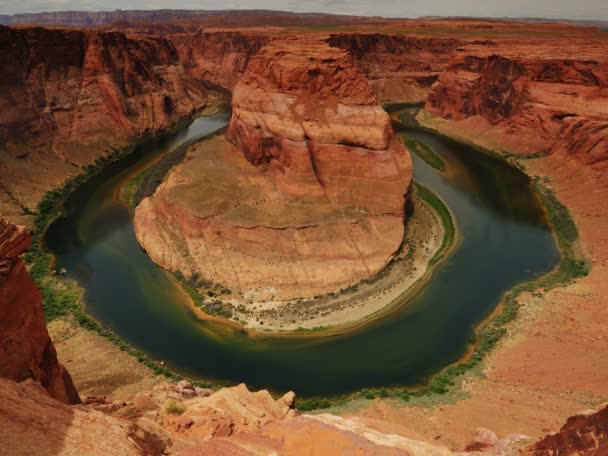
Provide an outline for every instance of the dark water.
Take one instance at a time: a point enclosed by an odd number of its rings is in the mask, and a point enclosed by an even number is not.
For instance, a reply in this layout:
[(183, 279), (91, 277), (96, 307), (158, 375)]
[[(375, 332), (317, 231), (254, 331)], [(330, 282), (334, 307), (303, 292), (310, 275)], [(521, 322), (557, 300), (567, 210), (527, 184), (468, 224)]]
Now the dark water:
[(524, 174), (497, 160), (428, 133), (407, 131), (413, 136), (425, 142), (447, 162), (446, 171), (440, 174), (415, 157), (415, 178), (438, 194), (454, 213), (460, 237), (457, 249), (434, 273), (429, 283), (400, 310), (354, 333), (338, 336), (313, 339), (276, 339), (252, 340), (222, 325), (195, 321), (187, 308), (182, 290), (141, 251), (136, 241), (129, 211), (116, 201), (116, 188), (126, 175), (165, 151), (193, 138), (201, 136), (226, 122), (226, 115), (199, 119), (186, 131), (155, 144), (140, 147), (134, 155), (108, 168), (67, 200), (65, 216), (49, 230), (47, 245), (57, 256), (58, 266), (64, 268), (85, 287), (88, 312), (137, 347), (183, 374), (225, 382), (245, 382), (252, 388), (265, 387), (280, 391), (292, 389), (302, 396), (338, 394), (369, 386), (412, 385), (422, 382), (431, 374), (460, 357), (465, 351), (474, 326), (495, 308), (503, 292), (518, 283), (548, 271), (558, 262), (558, 254), (539, 205)]

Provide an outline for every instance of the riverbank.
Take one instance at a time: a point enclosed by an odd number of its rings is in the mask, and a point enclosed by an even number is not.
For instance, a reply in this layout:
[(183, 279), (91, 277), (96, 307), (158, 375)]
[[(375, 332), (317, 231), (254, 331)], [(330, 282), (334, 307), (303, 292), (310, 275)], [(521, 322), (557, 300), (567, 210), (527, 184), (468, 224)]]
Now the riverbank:
[[(391, 396), (400, 395), (404, 397), (413, 396), (420, 393), (409, 391), (404, 391), (403, 388), (397, 388), (393, 390), (387, 391), (383, 388), (380, 388), (375, 390), (368, 390), (361, 394), (365, 394), (363, 397), (370, 397), (387, 395)], [(422, 389), (420, 394), (431, 394), (433, 390), (437, 391), (438, 390), (442, 391), (449, 388), (449, 384), (450, 378), (446, 378), (445, 376), (441, 376), (435, 383), (432, 383), (432, 388)], [(362, 397), (359, 394), (355, 394), (354, 397)], [(312, 334), (313, 336), (316, 334)]]
[[(385, 316), (403, 305), (430, 277), (432, 267), (447, 255), (456, 234), (452, 216), (443, 202), (427, 188), (417, 185), (411, 193), (413, 202), (408, 208), (407, 220), (401, 246), (387, 266), (376, 275), (349, 287), (326, 294), (292, 300), (266, 299), (259, 293), (250, 292), (244, 295), (234, 292), (223, 283), (212, 283), (197, 276), (189, 278), (179, 271), (173, 274), (191, 296), (194, 303), (192, 309), (199, 319), (206, 321), (223, 321), (230, 326), (240, 328), (252, 337), (315, 337), (344, 334)], [(141, 195), (136, 201), (130, 200), (130, 206), (153, 193), (174, 164), (181, 162), (185, 157), (189, 145), (184, 145), (155, 163), (152, 167), (130, 177), (125, 186), (131, 190), (120, 194)], [(198, 154), (207, 157), (224, 144), (217, 138), (212, 141), (208, 139), (198, 145)]]
[[(535, 187), (546, 209), (562, 252), (562, 258), (559, 268), (538, 280), (518, 286), (508, 292), (495, 316), (502, 325), (502, 335), (485, 355), (479, 368), (463, 377), (447, 396), (439, 397), (440, 401), (415, 401), (407, 405), (394, 400), (381, 400), (359, 406), (358, 410), (342, 408), (342, 414), (353, 415), (373, 426), (377, 419), (388, 420), (428, 439), (434, 439), (452, 448), (462, 448), (470, 439), (470, 430), (479, 427), (491, 428), (500, 436), (515, 433), (522, 433), (538, 437), (559, 429), (564, 417), (606, 401), (608, 397), (605, 327), (608, 323), (606, 300), (608, 289), (605, 279), (608, 273), (608, 233), (602, 227), (608, 223), (608, 208), (605, 203), (605, 196), (608, 191), (608, 176), (601, 169), (583, 166), (571, 157), (538, 155), (518, 158), (508, 153), (505, 158), (525, 171), (535, 182)], [(445, 120), (425, 125), (450, 138), (456, 127)], [(455, 139), (473, 142), (476, 135), (467, 136), (461, 129)], [(477, 150), (486, 150), (491, 144), (480, 143)], [(493, 322), (489, 321), (479, 329), (483, 331)], [(581, 255), (587, 259), (588, 264), (580, 263)]]
[[(229, 302), (233, 319), (222, 319), (229, 324), (237, 324), (252, 337), (322, 337), (340, 335), (359, 329), (372, 322), (385, 317), (407, 303), (408, 299), (424, 285), (441, 259), (446, 257), (453, 246), (456, 232), (452, 217), (443, 202), (427, 188), (416, 183), (412, 201), (411, 212), (407, 222), (403, 244), (389, 265), (377, 275), (348, 289), (304, 301), (288, 302), (272, 301), (254, 302), (246, 308), (239, 306), (237, 301)], [(196, 306), (198, 317), (204, 320), (221, 319), (221, 315), (210, 315), (204, 311), (204, 304)], [(199, 302), (205, 299), (181, 279), (182, 283), (194, 296), (194, 300)]]
[[(155, 137), (140, 138), (127, 147), (114, 150), (110, 153), (97, 159), (95, 163), (85, 168), (84, 172), (67, 179), (60, 188), (49, 191), (38, 205), (38, 209), (34, 216), (32, 233), (33, 241), (32, 246), (25, 257), (31, 275), (43, 296), (43, 308), (51, 336), (60, 340), (57, 346), (59, 352), (67, 352), (68, 360), (74, 357), (72, 349), (75, 340), (82, 336), (101, 353), (106, 353), (108, 357), (80, 357), (85, 363), (76, 370), (84, 373), (98, 371), (98, 364), (103, 361), (111, 366), (117, 358), (128, 357), (123, 360), (128, 366), (127, 358), (133, 360), (139, 369), (127, 369), (131, 374), (148, 381), (158, 376), (176, 379), (183, 378), (166, 367), (164, 362), (155, 360), (133, 347), (111, 330), (102, 325), (86, 312), (84, 290), (73, 280), (67, 278), (59, 271), (55, 269), (55, 257), (47, 252), (44, 241), (48, 228), (62, 215), (64, 202), (72, 195), (74, 191), (94, 177), (104, 169), (120, 160), (128, 158), (138, 148), (156, 139), (172, 135), (188, 126), (193, 119), (182, 119)], [(86, 380), (76, 386), (81, 390), (91, 388), (91, 394), (101, 394), (115, 387), (119, 389), (133, 381), (109, 380), (103, 376), (96, 386), (90, 386), (91, 380)], [(217, 99), (197, 115), (213, 115), (221, 106), (222, 101)], [(87, 343), (76, 342), (75, 350), (79, 352)], [(208, 382), (197, 382), (202, 386), (209, 386)]]

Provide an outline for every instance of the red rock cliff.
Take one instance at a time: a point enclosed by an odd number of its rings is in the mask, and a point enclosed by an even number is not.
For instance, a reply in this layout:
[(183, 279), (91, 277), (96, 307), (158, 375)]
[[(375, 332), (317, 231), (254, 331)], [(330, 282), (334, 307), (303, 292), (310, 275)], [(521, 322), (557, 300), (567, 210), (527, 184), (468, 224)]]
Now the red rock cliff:
[(3, 152), (0, 164), (0, 180), (4, 191), (21, 204), (33, 208), (44, 192), (60, 184), (64, 179), (113, 149), (125, 146), (136, 137), (165, 129), (177, 120), (188, 116), (206, 105), (207, 91), (202, 82), (186, 73), (180, 64), (177, 50), (170, 40), (157, 37), (130, 37), (118, 32), (32, 28), (9, 28), (0, 26), (0, 114), (0, 148)]
[(335, 34), (330, 36), (328, 43), (333, 46), (346, 50), (350, 53), (356, 65), (368, 80), (370, 85), (381, 102), (401, 102), (420, 103), (425, 101), (432, 85), (436, 81), (439, 74), (447, 67), (452, 51), (462, 44), (462, 41), (450, 38), (432, 38), (374, 33), (357, 33), (353, 34)]
[[(541, 41), (511, 43), (492, 46), (466, 46), (455, 53), (448, 68), (433, 87), (425, 107), (426, 112), (447, 120), (453, 127), (489, 147), (519, 153), (546, 152), (573, 156), (585, 164), (601, 166), (608, 157), (608, 55), (606, 43), (599, 34), (597, 39), (589, 38), (582, 42), (563, 42), (558, 46)], [(430, 119), (438, 127), (442, 122)]]
[(529, 454), (536, 456), (568, 456), (572, 455), (583, 456), (600, 456), (608, 454), (608, 403), (596, 411), (592, 410), (569, 417), (559, 432), (548, 435), (528, 449)]
[(9, 223), (6, 219), (0, 218), (0, 376), (20, 382), (31, 379), (42, 384), (51, 397), (69, 404), (79, 403), (80, 399), (69, 374), (58, 361), (55, 349), (47, 331), (42, 309), (42, 296), (29, 275), (22, 260), (19, 255), (32, 244), (30, 234), (24, 227), (18, 227)]

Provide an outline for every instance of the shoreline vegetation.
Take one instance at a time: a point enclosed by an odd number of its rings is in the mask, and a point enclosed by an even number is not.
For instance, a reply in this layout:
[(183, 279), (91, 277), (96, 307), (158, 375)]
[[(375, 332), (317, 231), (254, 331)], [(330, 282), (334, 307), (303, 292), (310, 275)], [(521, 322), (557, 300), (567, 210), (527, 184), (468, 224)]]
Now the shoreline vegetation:
[[(590, 269), (589, 264), (577, 251), (578, 229), (567, 208), (557, 198), (546, 180), (533, 176), (532, 184), (545, 210), (560, 252), (560, 263), (554, 270), (534, 280), (522, 283), (507, 291), (494, 313), (477, 327), (466, 354), (462, 358), (431, 377), (426, 385), (418, 388), (393, 387), (389, 388), (368, 388), (339, 397), (298, 399), (298, 407), (302, 412), (342, 405), (354, 399), (394, 398), (406, 403), (417, 398), (441, 397), (457, 389), (466, 374), (481, 363), (485, 356), (507, 332), (506, 326), (517, 317), (519, 306), (518, 297), (525, 292), (541, 293), (572, 282), (575, 278), (587, 275)], [(183, 378), (131, 346), (110, 330), (103, 327), (83, 310), (82, 291), (76, 284), (61, 279), (52, 273), (53, 256), (44, 249), (44, 236), (48, 227), (61, 213), (61, 204), (80, 185), (99, 172), (103, 167), (132, 153), (136, 146), (143, 144), (152, 138), (145, 137), (124, 148), (112, 151), (85, 168), (83, 173), (67, 179), (61, 187), (49, 191), (38, 205), (32, 232), (33, 240), (32, 247), (25, 256), (31, 275), (43, 294), (45, 318), (49, 321), (60, 318), (73, 318), (79, 325), (104, 337), (135, 358), (155, 373), (175, 380)], [(528, 159), (542, 157), (545, 153), (522, 156), (489, 150), (459, 138), (455, 138), (417, 122), (410, 124), (412, 116), (401, 116), (402, 111), (391, 115), (392, 120), (466, 144), (481, 152), (504, 159), (514, 166), (523, 167), (513, 159)], [(194, 381), (195, 384), (206, 387), (218, 387), (206, 381)]]

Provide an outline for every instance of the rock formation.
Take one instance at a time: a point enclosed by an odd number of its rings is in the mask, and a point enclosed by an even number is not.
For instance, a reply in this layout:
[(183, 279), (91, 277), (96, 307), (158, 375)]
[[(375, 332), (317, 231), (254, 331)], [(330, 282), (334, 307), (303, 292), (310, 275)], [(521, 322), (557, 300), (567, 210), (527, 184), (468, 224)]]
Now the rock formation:
[(601, 166), (608, 156), (608, 53), (603, 44), (590, 38), (582, 42), (564, 43), (557, 47), (546, 42), (506, 43), (492, 46), (470, 45), (458, 50), (454, 55), (448, 68), (433, 87), (424, 110), (440, 118), (436, 120), (428, 118), (429, 125), (461, 132), (488, 148), (518, 153), (537, 153), (541, 152), (574, 155), (582, 163)]
[(180, 62), (186, 71), (197, 78), (230, 91), (245, 71), (250, 60), (268, 40), (268, 36), (262, 33), (234, 31), (219, 31), (211, 32), (201, 29), (198, 33), (174, 35), (169, 38), (176, 47)]
[(337, 290), (374, 275), (388, 263), (402, 242), (404, 207), (412, 176), (411, 159), (393, 135), (388, 115), (381, 108), (363, 76), (357, 71), (347, 53), (315, 38), (292, 37), (272, 41), (253, 57), (244, 75), (234, 88), (233, 111), (226, 137), (233, 146), (219, 139), (192, 147), (183, 165), (177, 165), (152, 197), (143, 201), (136, 211), (135, 224), (138, 240), (156, 262), (171, 270), (221, 283), (254, 299), (284, 299), (308, 297)]
[(25, 264), (19, 255), (31, 245), (31, 236), (25, 228), (12, 225), (5, 218), (0, 218), (0, 376), (19, 382), (30, 379), (41, 384), (51, 397), (69, 404), (79, 403), (80, 399), (69, 374), (58, 361), (55, 349), (47, 331), (42, 309), (42, 296), (26, 270)]
[(548, 435), (528, 449), (529, 454), (536, 456), (574, 455), (587, 456), (600, 456), (608, 453), (608, 404), (605, 404), (596, 410), (589, 410), (573, 416), (569, 418), (559, 432)]
[(361, 33), (349, 34), (331, 34), (328, 40), (329, 45), (341, 48), (349, 52), (358, 68), (366, 77), (371, 87), (381, 102), (402, 103), (421, 103), (425, 102), (432, 86), (440, 74), (448, 65), (452, 51), (464, 43), (463, 41), (451, 38), (443, 38), (397, 35), (374, 33)]
[(19, 456), (33, 455), (44, 456), (73, 455), (125, 455), (158, 456), (163, 455), (170, 442), (166, 436), (158, 436), (129, 421), (117, 419), (88, 407), (65, 405), (48, 396), (40, 385), (29, 380), (22, 383), (17, 383), (0, 378), (0, 454)]
[(0, 73), (0, 148), (2, 154), (0, 165), (0, 188), (20, 205), (32, 209), (46, 191), (61, 184), (65, 178), (117, 148), (124, 147), (137, 137), (158, 132), (205, 106), (208, 92), (202, 81), (187, 74), (179, 63), (178, 53), (174, 45), (166, 39), (155, 37), (130, 37), (118, 32), (32, 28), (9, 28), (0, 26), (0, 53), (3, 57)]

